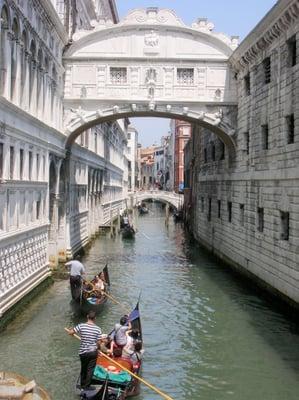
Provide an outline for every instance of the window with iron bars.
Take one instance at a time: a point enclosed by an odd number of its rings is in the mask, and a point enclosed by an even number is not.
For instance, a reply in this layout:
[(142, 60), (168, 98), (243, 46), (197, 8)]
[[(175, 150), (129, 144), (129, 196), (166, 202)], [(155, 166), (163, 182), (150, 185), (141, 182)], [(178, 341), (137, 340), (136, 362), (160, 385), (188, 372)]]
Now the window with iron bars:
[(177, 71), (177, 83), (180, 85), (186, 85), (184, 86), (193, 85), (194, 83), (194, 69), (190, 68), (178, 68)]
[(111, 67), (110, 70), (110, 80), (112, 84), (120, 85), (122, 84), (126, 84), (127, 82), (127, 68), (123, 67)]
[(270, 83), (271, 79), (271, 62), (270, 57), (268, 57), (263, 60), (263, 64), (264, 80), (264, 84), (266, 84)]

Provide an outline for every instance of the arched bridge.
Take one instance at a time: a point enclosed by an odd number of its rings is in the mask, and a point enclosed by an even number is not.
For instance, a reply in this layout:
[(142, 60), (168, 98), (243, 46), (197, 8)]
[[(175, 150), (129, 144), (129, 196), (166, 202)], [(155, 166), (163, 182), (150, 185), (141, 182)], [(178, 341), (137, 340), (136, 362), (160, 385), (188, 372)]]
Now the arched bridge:
[(134, 205), (138, 204), (140, 202), (151, 199), (154, 200), (169, 204), (176, 209), (181, 208), (179, 207), (183, 206), (184, 200), (184, 195), (182, 194), (178, 194), (174, 192), (165, 191), (157, 190), (149, 190), (147, 191), (143, 191), (137, 192), (132, 195)]

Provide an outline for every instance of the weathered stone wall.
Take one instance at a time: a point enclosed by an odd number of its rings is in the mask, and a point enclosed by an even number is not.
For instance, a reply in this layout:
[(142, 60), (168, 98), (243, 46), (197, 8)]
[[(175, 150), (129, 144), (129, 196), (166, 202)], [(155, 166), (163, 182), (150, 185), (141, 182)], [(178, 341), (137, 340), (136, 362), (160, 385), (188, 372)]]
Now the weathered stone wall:
[[(235, 69), (238, 86), (238, 128), (234, 136), (236, 143), (236, 152), (231, 162), (226, 158), (220, 161), (219, 140), (212, 134), (201, 128), (193, 137), (193, 145), (188, 147), (189, 151), (194, 151), (192, 169), (192, 229), (195, 237), (216, 254), (232, 264), (253, 275), (287, 299), (299, 303), (299, 172), (298, 164), (299, 154), (299, 112), (298, 99), (299, 91), (298, 20), (298, 7), (293, 7), (294, 1), (279, 2), (235, 52), (231, 58), (232, 65)], [(267, 73), (264, 60), (270, 57), (270, 68)], [(270, 82), (265, 83), (266, 75), (270, 71)], [(257, 47), (255, 41), (257, 36), (259, 38)]]

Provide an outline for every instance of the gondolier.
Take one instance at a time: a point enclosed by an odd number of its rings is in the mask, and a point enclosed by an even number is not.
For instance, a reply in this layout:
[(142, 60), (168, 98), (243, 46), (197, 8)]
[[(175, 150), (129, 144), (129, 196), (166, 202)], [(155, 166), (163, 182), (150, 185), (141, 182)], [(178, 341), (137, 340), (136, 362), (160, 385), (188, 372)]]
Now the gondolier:
[(85, 272), (85, 269), (83, 265), (79, 260), (80, 260), (80, 256), (76, 256), (76, 258), (66, 263), (65, 266), (70, 268), (70, 280), (71, 292), (72, 298), (77, 301), (80, 297), (82, 284), (82, 278)]

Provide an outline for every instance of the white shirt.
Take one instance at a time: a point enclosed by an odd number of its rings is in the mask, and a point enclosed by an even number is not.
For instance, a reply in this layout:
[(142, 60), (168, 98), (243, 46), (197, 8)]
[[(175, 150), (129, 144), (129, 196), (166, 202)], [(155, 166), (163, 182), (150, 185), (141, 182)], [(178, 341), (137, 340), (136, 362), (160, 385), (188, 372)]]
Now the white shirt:
[(80, 275), (81, 276), (85, 271), (85, 269), (83, 265), (80, 261), (76, 260), (71, 260), (64, 265), (69, 266), (70, 266), (70, 275), (72, 276), (76, 276)]

